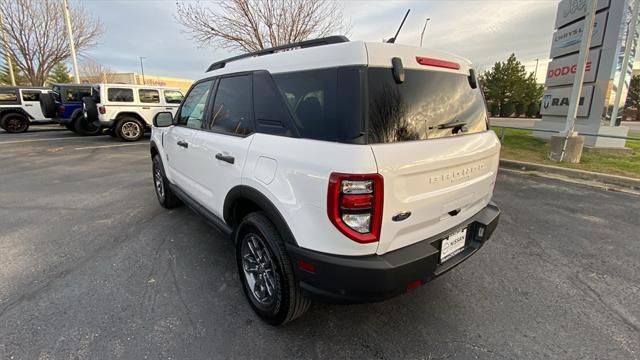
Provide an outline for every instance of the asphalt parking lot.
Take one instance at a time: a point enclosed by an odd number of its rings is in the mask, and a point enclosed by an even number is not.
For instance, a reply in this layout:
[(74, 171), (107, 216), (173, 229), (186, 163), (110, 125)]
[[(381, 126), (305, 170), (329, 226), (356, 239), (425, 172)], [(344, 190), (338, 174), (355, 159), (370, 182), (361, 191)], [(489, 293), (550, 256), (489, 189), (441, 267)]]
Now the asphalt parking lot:
[(494, 359), (587, 358), (640, 359), (640, 197), (502, 171), (495, 192), (495, 200), (502, 208), (501, 222), (492, 240), (474, 257), (442, 277), (401, 297), (375, 304), (340, 306), (315, 303), (304, 317), (279, 329), (264, 324), (253, 314), (242, 293), (233, 256), (233, 244), (184, 206), (170, 212), (158, 206), (152, 185), (147, 141), (129, 144), (104, 136), (86, 138), (52, 127), (40, 127), (26, 134), (0, 134), (0, 359), (105, 359), (306, 358), (442, 359), (490, 358)]

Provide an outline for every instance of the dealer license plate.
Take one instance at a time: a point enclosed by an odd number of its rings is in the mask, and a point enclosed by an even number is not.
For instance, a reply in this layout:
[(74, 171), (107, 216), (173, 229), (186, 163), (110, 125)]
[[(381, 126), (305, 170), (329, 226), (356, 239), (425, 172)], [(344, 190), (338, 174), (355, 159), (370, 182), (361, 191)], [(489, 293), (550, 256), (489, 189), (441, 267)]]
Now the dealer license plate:
[(461, 230), (450, 235), (442, 241), (441, 249), (440, 254), (440, 261), (441, 263), (453, 257), (464, 250), (467, 231), (466, 227), (465, 229)]

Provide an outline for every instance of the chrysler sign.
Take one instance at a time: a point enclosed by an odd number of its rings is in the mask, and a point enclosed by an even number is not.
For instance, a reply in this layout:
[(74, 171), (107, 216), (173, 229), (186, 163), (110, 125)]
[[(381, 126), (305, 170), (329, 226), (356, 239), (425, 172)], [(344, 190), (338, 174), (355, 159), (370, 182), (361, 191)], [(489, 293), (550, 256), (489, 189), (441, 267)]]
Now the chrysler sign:
[[(553, 86), (573, 84), (577, 70), (578, 54), (575, 54), (555, 59), (549, 63), (546, 75), (545, 86)], [(585, 68), (584, 83), (595, 82), (600, 57), (600, 49), (591, 49)]]
[[(555, 27), (556, 29), (585, 16), (587, 4), (587, 0), (562, 0), (559, 4), (556, 19)], [(605, 8), (609, 6), (609, 0), (597, 0), (597, 11)]]
[[(583, 20), (558, 30), (553, 34), (552, 45), (550, 53), (550, 57), (553, 58), (566, 54), (579, 51), (585, 21)], [(607, 17), (608, 12), (605, 11), (596, 15), (595, 20), (591, 43), (591, 47), (596, 47), (602, 45)]]
[[(569, 86), (561, 87), (550, 88), (546, 90), (543, 96), (540, 113), (542, 115), (566, 116), (569, 108), (571, 91), (573, 87)], [(577, 114), (578, 117), (585, 117), (589, 116), (589, 110), (591, 103), (593, 92), (593, 85), (588, 86), (583, 86), (579, 103)]]

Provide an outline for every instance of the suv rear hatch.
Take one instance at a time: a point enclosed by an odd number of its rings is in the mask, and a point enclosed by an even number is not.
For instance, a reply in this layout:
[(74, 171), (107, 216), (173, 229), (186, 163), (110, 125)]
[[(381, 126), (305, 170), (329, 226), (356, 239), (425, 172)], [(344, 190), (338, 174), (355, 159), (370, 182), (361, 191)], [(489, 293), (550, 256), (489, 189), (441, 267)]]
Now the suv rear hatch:
[(498, 167), (500, 144), (494, 133), (487, 130), (487, 115), (484, 99), (468, 66), (455, 58), (436, 59), (407, 54), (408, 47), (401, 47), (404, 81), (398, 81), (391, 68), (370, 66), (367, 71), (368, 102), (369, 106), (367, 137), (375, 157), (379, 173), (384, 177), (384, 201), (382, 226), (377, 253), (382, 254), (435, 236), (444, 232), (461, 230), (461, 224), (487, 205), (492, 197)]

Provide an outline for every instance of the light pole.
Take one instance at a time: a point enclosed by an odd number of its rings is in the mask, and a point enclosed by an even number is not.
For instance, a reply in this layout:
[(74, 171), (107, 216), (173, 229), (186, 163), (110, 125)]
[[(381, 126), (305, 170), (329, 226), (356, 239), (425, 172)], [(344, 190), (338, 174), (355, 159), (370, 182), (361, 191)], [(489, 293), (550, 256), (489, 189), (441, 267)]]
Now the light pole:
[(75, 80), (76, 84), (80, 84), (80, 80), (77, 60), (75, 46), (70, 18), (68, 5), (67, 0), (63, 0), (64, 15), (65, 17), (68, 35), (73, 67)]
[(13, 70), (13, 65), (11, 57), (11, 55), (5, 32), (3, 26), (3, 18), (1, 12), (0, 14), (0, 30), (2, 33), (2, 37), (3, 45), (5, 49), (6, 56), (6, 60), (8, 67), (9, 74), (11, 83), (12, 86), (16, 86), (15, 78)]
[(146, 83), (145, 79), (143, 63), (143, 59), (146, 59), (146, 57), (139, 57), (140, 61), (141, 71), (143, 85), (147, 84)]
[(422, 47), (423, 43), (423, 38), (426, 28), (427, 25), (430, 20), (430, 18), (427, 18), (424, 25), (423, 29), (421, 33), (420, 42), (420, 47)]

